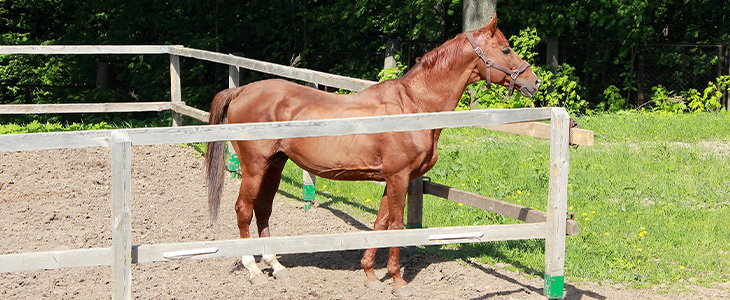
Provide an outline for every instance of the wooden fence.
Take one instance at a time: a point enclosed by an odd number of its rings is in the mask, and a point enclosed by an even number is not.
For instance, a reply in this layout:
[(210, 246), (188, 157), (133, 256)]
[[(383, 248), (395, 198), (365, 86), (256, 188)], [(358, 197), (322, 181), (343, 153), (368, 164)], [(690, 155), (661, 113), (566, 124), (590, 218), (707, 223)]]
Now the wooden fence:
[[(14, 151), (93, 147), (112, 147), (112, 223), (113, 241), (111, 247), (0, 255), (0, 272), (8, 272), (88, 266), (111, 265), (113, 274), (113, 299), (131, 299), (131, 263), (161, 261), (187, 256), (197, 259), (273, 253), (279, 254), (406, 246), (544, 238), (546, 242), (545, 294), (550, 298), (561, 298), (563, 293), (565, 234), (577, 234), (577, 223), (566, 219), (568, 167), (569, 116), (563, 108), (534, 108), (536, 109), (482, 110), (306, 121), (201, 126), (4, 135), (0, 135), (0, 151)], [(422, 210), (422, 194), (427, 193), (521, 220), (527, 224), (410, 229), (399, 231), (371, 231), (337, 234), (146, 245), (131, 245), (131, 145), (142, 145), (343, 135), (475, 126), (491, 128), (507, 128), (516, 133), (533, 135), (537, 133), (520, 129), (514, 123), (550, 120), (550, 124), (538, 125), (542, 136), (547, 128), (550, 141), (550, 172), (547, 213), (418, 179), (409, 188), (408, 225), (420, 225)], [(263, 62), (235, 56), (175, 46), (0, 46), (0, 54), (170, 54), (171, 102), (98, 104), (29, 105), (1, 105), (0, 113), (97, 112), (144, 110), (173, 110), (173, 126), (181, 125), (181, 114), (207, 121), (207, 112), (187, 106), (181, 101), (179, 56), (197, 58), (231, 65), (229, 78), (232, 86), (237, 84), (238, 66), (289, 78), (357, 91), (370, 86), (373, 82)], [(578, 132), (578, 136), (586, 136), (586, 143), (592, 143), (592, 132)]]

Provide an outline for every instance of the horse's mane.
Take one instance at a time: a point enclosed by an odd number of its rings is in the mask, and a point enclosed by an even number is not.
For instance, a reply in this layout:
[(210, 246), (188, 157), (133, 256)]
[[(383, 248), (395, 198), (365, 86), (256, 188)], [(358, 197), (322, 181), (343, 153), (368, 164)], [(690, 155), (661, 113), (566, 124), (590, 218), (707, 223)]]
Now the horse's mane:
[(463, 32), (435, 49), (431, 50), (422, 57), (420, 61), (422, 67), (429, 73), (439, 66), (444, 66), (450, 68), (462, 58), (462, 49), (465, 39)]
[[(460, 33), (437, 48), (427, 53), (421, 58), (420, 62), (423, 69), (430, 73), (430, 72), (440, 66), (446, 67), (450, 69), (452, 66), (462, 59), (463, 50), (462, 49), (465, 43), (466, 38), (464, 34)], [(499, 43), (508, 45), (509, 43), (507, 39), (500, 30), (496, 30), (493, 37)]]

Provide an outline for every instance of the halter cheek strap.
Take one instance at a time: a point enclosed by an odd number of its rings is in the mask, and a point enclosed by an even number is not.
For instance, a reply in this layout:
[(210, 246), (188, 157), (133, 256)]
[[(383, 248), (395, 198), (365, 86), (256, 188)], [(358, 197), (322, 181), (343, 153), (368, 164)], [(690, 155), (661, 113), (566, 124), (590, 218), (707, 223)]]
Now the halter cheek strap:
[[(507, 68), (498, 64), (495, 64), (492, 60), (485, 57), (483, 50), (475, 43), (473, 35), (473, 31), (464, 33), (467, 39), (473, 48), (478, 57), (483, 61), (486, 67), (486, 80), (488, 87), (491, 86), (491, 76), (490, 72), (491, 68), (495, 68), (511, 76), (510, 84), (508, 92), (508, 96), (512, 97), (514, 88), (514, 84), (517, 77), (527, 69), (531, 65), (523, 60), (520, 66), (513, 70)], [(478, 64), (479, 71), (481, 72), (481, 68)]]

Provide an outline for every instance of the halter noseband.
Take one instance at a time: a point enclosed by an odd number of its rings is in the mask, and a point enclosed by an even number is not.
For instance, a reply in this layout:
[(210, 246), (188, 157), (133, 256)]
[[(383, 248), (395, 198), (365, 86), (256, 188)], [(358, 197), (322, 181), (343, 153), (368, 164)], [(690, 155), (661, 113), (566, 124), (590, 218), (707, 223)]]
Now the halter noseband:
[[(472, 30), (469, 32), (465, 33), (467, 39), (473, 48), (478, 57), (483, 61), (487, 68), (486, 73), (486, 80), (488, 87), (491, 86), (490, 70), (493, 67), (511, 76), (510, 87), (509, 85), (508, 96), (511, 98), (513, 94), (515, 79), (522, 73), (531, 65), (523, 60), (522, 64), (518, 68), (511, 70), (505, 67), (495, 63), (490, 59), (486, 58), (481, 48), (475, 43)], [(478, 67), (481, 73), (481, 70), (480, 64)]]

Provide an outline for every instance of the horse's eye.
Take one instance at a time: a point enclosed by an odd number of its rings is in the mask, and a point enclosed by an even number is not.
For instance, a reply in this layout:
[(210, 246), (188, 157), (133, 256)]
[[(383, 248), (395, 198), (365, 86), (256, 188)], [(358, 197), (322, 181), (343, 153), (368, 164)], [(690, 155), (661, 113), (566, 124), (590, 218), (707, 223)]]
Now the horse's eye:
[(502, 48), (502, 52), (505, 54), (509, 54), (511, 50), (511, 48), (507, 47), (503, 49)]

